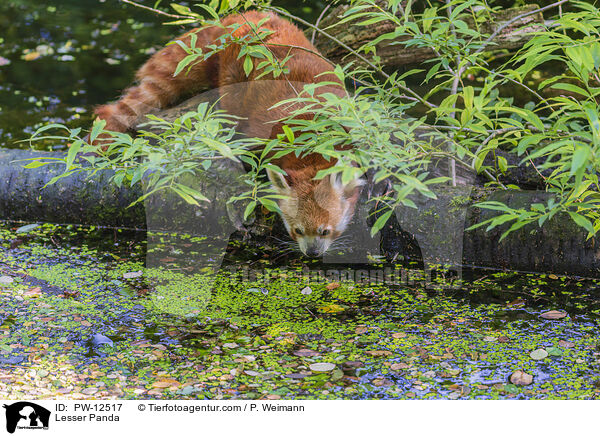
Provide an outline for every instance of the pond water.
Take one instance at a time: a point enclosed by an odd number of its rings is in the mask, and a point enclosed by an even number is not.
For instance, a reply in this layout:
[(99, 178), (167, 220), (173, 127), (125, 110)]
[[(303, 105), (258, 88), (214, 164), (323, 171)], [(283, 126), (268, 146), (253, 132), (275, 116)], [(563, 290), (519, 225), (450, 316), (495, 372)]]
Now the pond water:
[[(5, 222), (0, 228), (0, 389), (13, 399), (36, 398), (344, 398), (598, 398), (600, 387), (598, 376), (600, 300), (600, 282), (581, 278), (484, 270), (466, 271), (461, 284), (445, 290), (407, 284), (386, 285), (368, 277), (365, 281), (320, 279), (304, 272), (328, 267), (317, 262), (307, 263), (295, 255), (280, 257), (276, 244), (263, 246), (264, 256), (253, 255), (253, 248), (232, 240), (225, 268), (215, 271), (180, 262), (179, 246), (191, 253), (204, 251), (209, 243), (205, 238), (47, 224), (25, 227)], [(520, 370), (534, 378), (526, 387), (510, 382), (510, 376)], [(270, 274), (268, 280), (245, 273), (234, 275), (232, 267)], [(152, 255), (154, 267), (144, 266)], [(370, 269), (384, 268), (374, 263)]]
[[(161, 18), (150, 12), (111, 0), (58, 0), (50, 3), (33, 0), (3, 0), (0, 4), (0, 146), (11, 148), (29, 147), (28, 143), (20, 144), (16, 141), (27, 140), (38, 127), (50, 122), (64, 123), (72, 127), (87, 127), (91, 124), (93, 107), (115, 99), (132, 82), (135, 72), (148, 57), (186, 29), (181, 26), (163, 26), (169, 19)], [(322, 9), (324, 1), (297, 2), (273, 2), (312, 20)], [(65, 144), (56, 144), (55, 149), (64, 148)], [(190, 5), (195, 2), (177, 2)]]

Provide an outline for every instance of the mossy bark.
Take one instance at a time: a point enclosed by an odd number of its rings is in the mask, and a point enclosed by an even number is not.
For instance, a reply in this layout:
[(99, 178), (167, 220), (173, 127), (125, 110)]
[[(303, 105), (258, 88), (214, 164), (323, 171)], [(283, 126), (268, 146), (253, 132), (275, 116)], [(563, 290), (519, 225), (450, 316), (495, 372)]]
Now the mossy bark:
[[(534, 4), (502, 10), (490, 14), (489, 19), (476, 24), (471, 18), (464, 19), (467, 25), (483, 34), (497, 34), (486, 47), (487, 51), (506, 50), (513, 50), (520, 47), (532, 38), (533, 34), (543, 30), (544, 19), (541, 12), (534, 12), (540, 7)], [(350, 6), (345, 4), (333, 9), (319, 24), (319, 28), (326, 29), (327, 33), (354, 50), (384, 34), (393, 32), (396, 26), (389, 20), (371, 25), (359, 26), (352, 23), (328, 28), (336, 23)], [(376, 45), (376, 53), (382, 65), (392, 70), (406, 65), (418, 63), (438, 56), (431, 48), (414, 46), (406, 47), (402, 43), (408, 40), (407, 36), (391, 40), (382, 41)], [(315, 45), (323, 55), (335, 63), (341, 63), (351, 60), (360, 64), (364, 62), (350, 54), (348, 50), (342, 47), (335, 41), (318, 32), (315, 35)], [(305, 33), (310, 39), (314, 31), (309, 28)], [(371, 60), (372, 55), (364, 55)]]
[(406, 251), (403, 244), (409, 234), (420, 252), (420, 258), (426, 267), (435, 268), (435, 264), (445, 264), (484, 267), (529, 271), (563, 273), (594, 277), (600, 277), (600, 241), (596, 238), (586, 239), (587, 233), (573, 222), (567, 214), (559, 214), (540, 227), (536, 224), (528, 225), (510, 234), (501, 240), (502, 235), (512, 224), (506, 224), (487, 231), (485, 226), (472, 230), (468, 228), (495, 216), (498, 212), (474, 207), (475, 203), (483, 201), (498, 201), (515, 208), (527, 208), (534, 203), (546, 203), (550, 195), (543, 191), (491, 190), (473, 186), (451, 187), (436, 190), (437, 199), (416, 199), (418, 209), (402, 208), (396, 212), (395, 216), (381, 232), (381, 248), (386, 258), (392, 259)]
[(46, 157), (63, 158), (63, 153), (38, 152), (32, 151), (0, 149), (0, 219), (8, 220), (41, 221), (60, 223), (96, 224), (123, 227), (143, 227), (145, 223), (144, 209), (140, 206), (130, 208), (126, 207), (142, 194), (139, 188), (118, 188), (109, 181), (111, 174), (107, 172), (99, 172), (90, 180), (83, 174), (75, 174), (55, 184), (44, 187), (53, 177), (62, 173), (65, 165), (53, 164), (33, 170), (24, 169), (24, 160), (36, 157)]

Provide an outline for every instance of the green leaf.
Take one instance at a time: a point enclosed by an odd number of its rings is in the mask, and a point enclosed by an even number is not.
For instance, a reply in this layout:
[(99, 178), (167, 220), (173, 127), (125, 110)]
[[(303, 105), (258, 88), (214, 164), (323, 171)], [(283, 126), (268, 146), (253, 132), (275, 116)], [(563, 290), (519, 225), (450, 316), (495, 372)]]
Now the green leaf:
[(189, 16), (197, 15), (191, 11), (189, 7), (181, 5), (175, 3), (171, 3), (171, 7), (179, 14)]
[(215, 20), (219, 20), (219, 16), (215, 9), (211, 7), (208, 5), (200, 3), (196, 3), (195, 6), (197, 6), (203, 9), (209, 13)]
[(23, 166), (23, 168), (29, 169), (33, 169), (44, 166), (53, 162), (48, 161), (36, 160), (34, 160), (32, 161), (26, 165)]
[(570, 212), (568, 212), (572, 220), (578, 225), (586, 230), (591, 234), (595, 233), (594, 232), (594, 227), (590, 221), (585, 217), (577, 213), (569, 211)]
[(174, 78), (175, 77), (185, 68), (200, 57), (201, 56), (194, 54), (192, 54), (187, 56), (179, 62), (173, 74)]
[(578, 146), (575, 151), (573, 155), (570, 172), (571, 176), (575, 174), (580, 168), (586, 164), (591, 153), (590, 147), (586, 146)]
[(508, 164), (506, 158), (502, 157), (503, 156), (498, 156), (497, 159), (499, 168), (502, 173), (506, 173), (506, 172), (508, 168)]
[(280, 212), (280, 208), (276, 202), (272, 200), (267, 198), (261, 197), (260, 199), (259, 197), (259, 202), (268, 210), (272, 212)]
[(175, 186), (188, 195), (197, 200), (202, 201), (211, 202), (208, 198), (198, 191), (194, 189), (182, 184), (176, 183)]
[(92, 130), (90, 134), (90, 143), (92, 143), (97, 139), (98, 135), (102, 132), (106, 125), (106, 121), (102, 119), (96, 119), (93, 124)]
[(246, 76), (249, 76), (253, 69), (253, 63), (252, 59), (249, 55), (245, 57), (243, 65), (244, 73), (245, 71)]
[(255, 201), (251, 201), (246, 207), (244, 213), (244, 220), (245, 222), (255, 209), (257, 202)]
[(72, 166), (77, 155), (84, 141), (78, 140), (71, 144), (68, 151), (67, 156), (65, 163), (66, 165), (65, 173), (66, 172), (72, 169)]
[(285, 125), (284, 124), (282, 128), (290, 144), (293, 144), (295, 140), (294, 132), (292, 130), (289, 126)]
[(371, 236), (372, 237), (382, 228), (390, 217), (393, 212), (393, 210), (389, 210), (380, 216), (375, 222), (372, 227), (370, 232)]
[(583, 95), (583, 96), (588, 97), (590, 96), (589, 92), (575, 85), (567, 83), (556, 83), (551, 86), (551, 88), (563, 90)]
[(468, 86), (463, 89), (463, 98), (465, 106), (468, 110), (473, 108), (474, 90), (472, 86)]

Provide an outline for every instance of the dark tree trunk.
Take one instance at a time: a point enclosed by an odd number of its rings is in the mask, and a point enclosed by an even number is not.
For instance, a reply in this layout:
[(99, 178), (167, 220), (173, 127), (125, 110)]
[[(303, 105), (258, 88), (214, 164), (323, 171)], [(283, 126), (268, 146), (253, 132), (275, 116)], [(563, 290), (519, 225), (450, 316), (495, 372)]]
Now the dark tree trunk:
[(75, 223), (98, 224), (109, 226), (132, 227), (143, 227), (145, 222), (144, 209), (140, 206), (130, 208), (126, 207), (142, 194), (139, 188), (119, 189), (109, 182), (110, 172), (98, 172), (93, 180), (86, 180), (83, 174), (73, 175), (55, 184), (42, 189), (52, 178), (63, 171), (64, 165), (54, 164), (36, 169), (26, 169), (22, 168), (26, 163), (22, 160), (37, 157), (63, 157), (64, 153), (55, 153), (0, 149), (0, 219), (8, 220), (41, 221), (60, 223)]

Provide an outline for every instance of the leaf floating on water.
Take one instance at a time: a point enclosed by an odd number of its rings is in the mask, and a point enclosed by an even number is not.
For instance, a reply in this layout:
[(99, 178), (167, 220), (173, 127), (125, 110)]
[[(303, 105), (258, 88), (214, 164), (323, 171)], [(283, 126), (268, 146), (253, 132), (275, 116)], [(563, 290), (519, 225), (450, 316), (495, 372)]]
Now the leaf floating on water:
[(392, 355), (392, 352), (387, 350), (368, 350), (370, 351), (366, 351), (366, 354), (377, 357), (382, 356), (388, 356)]
[(485, 336), (483, 339), (484, 342), (495, 342), (499, 339), (497, 337), (491, 336)]
[(550, 274), (547, 276), (551, 279), (556, 280), (558, 279), (558, 276), (554, 274)]
[(530, 385), (533, 381), (533, 376), (520, 370), (516, 370), (510, 377), (510, 381), (514, 384), (520, 386), (525, 386)]
[(155, 388), (162, 389), (170, 387), (178, 387), (180, 384), (177, 380), (173, 379), (162, 379), (152, 384), (152, 387)]
[(406, 369), (410, 367), (410, 365), (406, 363), (395, 363), (390, 366), (390, 370), (397, 371)]
[(142, 271), (137, 271), (133, 272), (128, 272), (123, 274), (123, 278), (128, 279), (130, 279), (140, 277), (144, 274), (143, 273)]
[(296, 373), (291, 373), (285, 375), (286, 378), (297, 379), (302, 379), (308, 376), (306, 374)]
[(314, 372), (327, 372), (331, 371), (335, 369), (336, 365), (332, 363), (320, 362), (322, 363), (314, 363), (309, 366), (309, 369)]
[(407, 335), (406, 333), (402, 332), (397, 332), (392, 334), (392, 338), (397, 339), (405, 338)]
[(187, 386), (177, 391), (178, 394), (186, 396), (191, 395), (196, 393), (201, 392), (201, 389), (197, 388), (193, 386)]
[(40, 287), (35, 287), (23, 293), (23, 296), (27, 297), (31, 297), (33, 298), (38, 297), (42, 295), (42, 291)]
[(35, 51), (34, 51), (24, 55), (23, 58), (25, 61), (32, 61), (38, 59), (41, 55), (39, 52)]
[(345, 370), (350, 370), (359, 368), (363, 366), (363, 362), (359, 361), (347, 361), (343, 363), (342, 364), (342, 369)]
[(342, 379), (344, 377), (344, 373), (343, 371), (339, 369), (335, 369), (332, 374), (331, 380), (333, 381), (337, 381)]
[(358, 334), (363, 334), (367, 332), (368, 330), (369, 329), (365, 326), (357, 326), (355, 330), (355, 333)]
[(567, 348), (571, 348), (575, 347), (575, 343), (569, 341), (563, 340), (559, 340), (558, 345), (561, 347)]
[(515, 385), (510, 384), (508, 385), (503, 386), (503, 391), (510, 394), (516, 394), (520, 391), (519, 390)]
[(33, 224), (31, 224), (19, 227), (16, 231), (16, 233), (26, 233), (40, 226), (36, 223)]
[(320, 312), (325, 313), (337, 313), (342, 312), (346, 309), (342, 306), (337, 304), (326, 304), (328, 305), (319, 306), (318, 308)]
[(301, 290), (301, 294), (306, 295), (308, 295), (312, 294), (313, 291), (312, 290), (309, 286), (307, 286)]
[(390, 386), (393, 384), (391, 381), (381, 378), (377, 378), (372, 381), (372, 384), (377, 387)]
[(87, 395), (94, 395), (100, 390), (96, 387), (90, 387), (81, 391), (82, 394)]
[(550, 320), (556, 320), (564, 318), (567, 316), (567, 313), (563, 311), (551, 310), (552, 311), (545, 312), (540, 315), (542, 318)]
[(338, 282), (331, 282), (333, 283), (329, 283), (326, 287), (327, 290), (333, 290), (341, 286), (340, 285)]
[(530, 353), (530, 357), (534, 360), (542, 360), (548, 357), (548, 352), (544, 349), (540, 349), (542, 348), (534, 350)]
[(293, 352), (294, 355), (300, 357), (309, 357), (318, 356), (320, 353), (317, 352), (309, 349), (300, 349)]
[(564, 353), (564, 351), (558, 347), (547, 347), (546, 350), (550, 356), (562, 356)]

